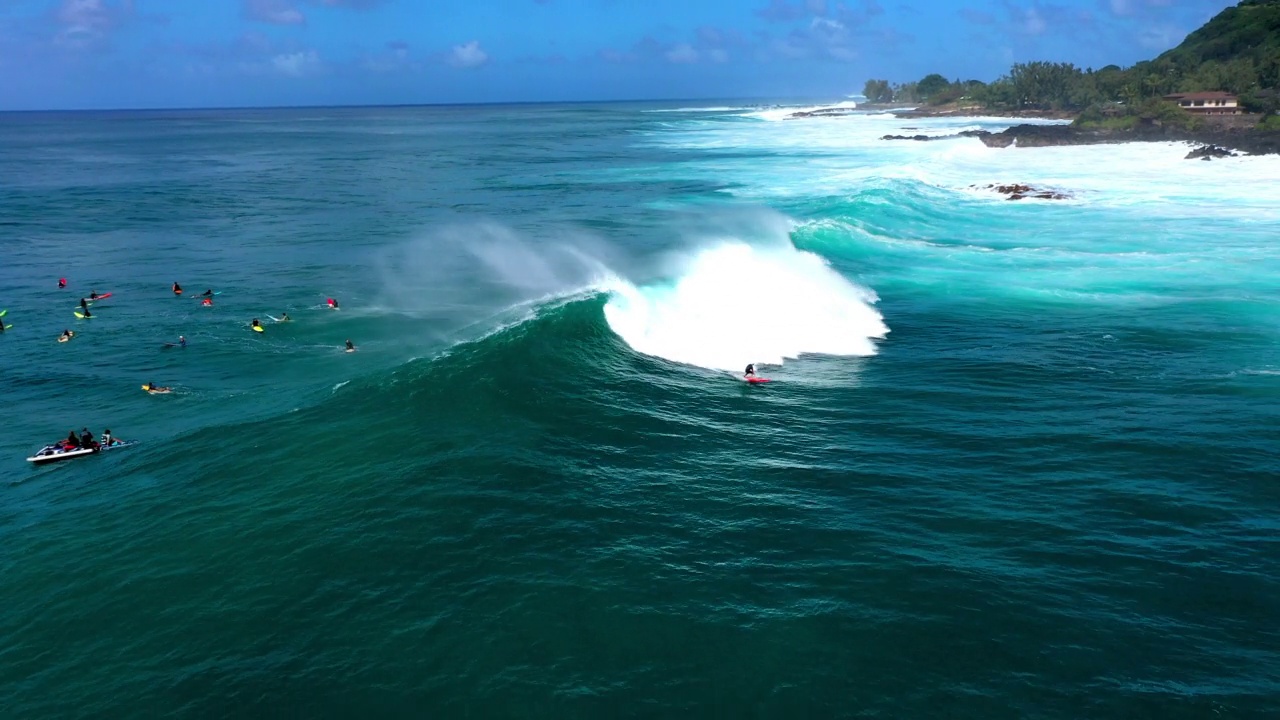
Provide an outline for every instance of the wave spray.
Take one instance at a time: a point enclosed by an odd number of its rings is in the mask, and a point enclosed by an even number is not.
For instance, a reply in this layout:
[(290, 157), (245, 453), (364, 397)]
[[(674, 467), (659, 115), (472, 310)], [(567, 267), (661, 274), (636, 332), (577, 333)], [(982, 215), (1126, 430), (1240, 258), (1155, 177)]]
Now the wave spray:
[(884, 337), (888, 330), (881, 315), (872, 307), (877, 295), (843, 277), (818, 256), (789, 247), (760, 248), (741, 242), (726, 242), (695, 252), (675, 281), (640, 287), (624, 282), (613, 288), (604, 310), (609, 327), (638, 352), (678, 362), (713, 369), (738, 371), (748, 363), (781, 364), (785, 358), (797, 358), (803, 353), (866, 357), (877, 352), (873, 339)]

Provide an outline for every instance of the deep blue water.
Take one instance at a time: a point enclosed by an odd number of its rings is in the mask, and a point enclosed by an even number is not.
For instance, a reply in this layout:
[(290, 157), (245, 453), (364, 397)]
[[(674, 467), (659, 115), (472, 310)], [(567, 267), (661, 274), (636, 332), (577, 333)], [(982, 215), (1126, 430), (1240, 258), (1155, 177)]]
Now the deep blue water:
[[(545, 717), (1266, 718), (1280, 711), (1280, 158), (1187, 162), (1179, 145), (990, 150), (969, 139), (893, 144), (880, 135), (1000, 127), (1001, 120), (904, 120), (874, 115), (790, 121), (784, 108), (629, 105), (0, 114), (0, 299), (6, 432), (0, 434), (0, 717)], [(23, 461), (43, 444), (84, 426), (140, 442), (130, 448), (41, 468)], [(1020, 181), (1067, 192), (1071, 200), (1009, 202), (981, 185)], [(80, 321), (71, 312), (90, 290), (114, 293)], [(749, 361), (773, 382), (750, 387), (738, 378)], [(169, 396), (140, 392), (147, 381), (175, 388)], [(222, 292), (208, 308), (194, 298), (207, 287)]]

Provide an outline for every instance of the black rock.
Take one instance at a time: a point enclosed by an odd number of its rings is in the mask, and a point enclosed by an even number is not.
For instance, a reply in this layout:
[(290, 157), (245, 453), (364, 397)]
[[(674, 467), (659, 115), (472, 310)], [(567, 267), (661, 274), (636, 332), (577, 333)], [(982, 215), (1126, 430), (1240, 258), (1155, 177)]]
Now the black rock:
[(1194, 149), (1188, 153), (1185, 159), (1194, 159), (1198, 158), (1207, 161), (1217, 158), (1235, 157), (1236, 153), (1226, 148), (1211, 144)]
[(1023, 184), (1011, 184), (1005, 185), (990, 184), (970, 186), (971, 189), (988, 190), (1007, 196), (1009, 200), (1020, 200), (1028, 198), (1052, 200), (1063, 200), (1070, 199), (1070, 195), (1059, 191), (1037, 188)]

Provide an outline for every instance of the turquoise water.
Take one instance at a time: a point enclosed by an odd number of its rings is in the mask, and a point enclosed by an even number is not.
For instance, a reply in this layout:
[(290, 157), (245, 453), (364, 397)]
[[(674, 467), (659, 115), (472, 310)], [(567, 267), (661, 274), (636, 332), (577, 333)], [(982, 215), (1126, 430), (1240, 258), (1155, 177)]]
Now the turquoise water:
[[(1178, 145), (992, 150), (968, 139), (889, 144), (880, 134), (1002, 127), (1000, 120), (788, 119), (774, 107), (550, 106), (0, 115), (0, 304), (13, 328), (0, 337), (7, 433), (0, 434), (0, 717), (655, 717), (1254, 718), (1280, 713), (1280, 244), (1280, 159), (1186, 162)], [(45, 443), (84, 426), (141, 442), (131, 449), (36, 469), (22, 460)], [(1022, 181), (1069, 192), (1069, 201), (1011, 203), (973, 185)], [(81, 321), (71, 311), (89, 290), (115, 293)], [(749, 361), (775, 382), (752, 388), (736, 376)], [(207, 287), (221, 292), (210, 309), (192, 298)], [(175, 387), (167, 397), (140, 392), (148, 381)]]

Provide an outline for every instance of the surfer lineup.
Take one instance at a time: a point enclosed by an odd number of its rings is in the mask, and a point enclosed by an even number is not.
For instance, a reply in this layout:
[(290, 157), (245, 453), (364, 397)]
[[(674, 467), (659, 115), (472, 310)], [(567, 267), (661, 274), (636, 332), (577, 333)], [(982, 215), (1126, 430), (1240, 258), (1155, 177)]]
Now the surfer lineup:
[[(120, 441), (112, 437), (109, 430), (104, 433), (102, 442), (95, 441), (87, 429), (78, 438), (73, 430), (66, 440), (46, 446), (27, 460), (37, 464), (99, 452), (103, 450), (133, 444)], [(78, 308), (73, 312), (78, 319), (89, 320), (95, 317), (91, 308), (94, 304), (112, 298), (113, 292), (100, 293), (93, 289), (88, 295), (80, 298)], [(750, 384), (769, 383), (772, 379), (759, 376), (754, 363), (748, 363), (744, 369), (743, 380)], [(222, 292), (207, 288), (197, 296), (201, 307), (212, 308), (216, 297)], [(152, 395), (171, 394), (174, 388), (160, 385), (149, 381), (141, 386), (142, 390)], [(254, 333), (263, 334), (266, 330), (259, 318), (251, 318), (248, 328)], [(176, 343), (165, 342), (163, 348), (187, 348), (186, 335), (180, 335)], [(78, 335), (71, 330), (65, 328), (57, 339), (58, 343), (66, 343)], [(323, 307), (333, 311), (341, 309), (336, 297), (326, 297)], [(5, 324), (7, 310), (0, 310), (0, 335), (14, 326)], [(357, 346), (348, 337), (342, 347), (345, 353), (357, 352)], [(184, 292), (179, 282), (174, 281), (170, 287), (174, 297), (181, 297)], [(287, 312), (283, 312), (279, 318), (267, 315), (274, 323), (292, 322)], [(58, 279), (58, 289), (68, 288), (68, 280), (63, 277)]]
[[(36, 464), (40, 464), (97, 453), (105, 450), (128, 446), (135, 443), (114, 437), (109, 429), (104, 431), (102, 439), (97, 441), (86, 427), (78, 436), (74, 430), (69, 433), (66, 439), (47, 445), (26, 460)], [(89, 294), (80, 298), (74, 314), (77, 319), (90, 320), (96, 318), (91, 308), (97, 303), (113, 297), (113, 292), (99, 293), (92, 289)], [(141, 386), (143, 391), (153, 395), (169, 394), (173, 392), (173, 388), (149, 381)], [(208, 308), (213, 307), (215, 297), (222, 293), (207, 287), (204, 292), (194, 297), (200, 301), (200, 306)], [(179, 335), (177, 341), (164, 343), (163, 348), (187, 348), (186, 335)], [(57, 338), (57, 342), (65, 343), (77, 337), (77, 333), (66, 327)], [(13, 324), (6, 324), (5, 319), (8, 309), (0, 310), (0, 334), (13, 328)], [(254, 333), (265, 333), (265, 328), (258, 318), (253, 318), (248, 326)], [(323, 307), (335, 311), (339, 309), (339, 301), (333, 297), (326, 297)], [(174, 297), (181, 297), (184, 292), (179, 282), (174, 281), (170, 287)], [(350, 338), (341, 347), (346, 354), (356, 352), (356, 347)], [(268, 315), (271, 320), (278, 323), (293, 321), (285, 311), (279, 318)], [(60, 277), (57, 285), (59, 289), (66, 289), (69, 283), (66, 277)]]

